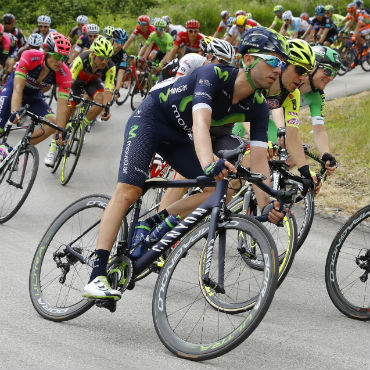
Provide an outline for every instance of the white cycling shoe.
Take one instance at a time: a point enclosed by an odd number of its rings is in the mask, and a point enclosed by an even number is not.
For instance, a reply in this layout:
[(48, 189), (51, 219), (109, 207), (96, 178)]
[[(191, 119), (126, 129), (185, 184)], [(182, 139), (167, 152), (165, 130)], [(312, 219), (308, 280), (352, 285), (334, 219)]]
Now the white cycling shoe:
[(56, 158), (56, 152), (48, 152), (44, 160), (44, 164), (48, 167), (54, 167), (55, 162)]
[(83, 297), (90, 299), (105, 299), (117, 301), (121, 298), (121, 292), (117, 290), (111, 288), (109, 283), (107, 280), (106, 276), (98, 276), (92, 281), (84, 287), (83, 292), (84, 290)]

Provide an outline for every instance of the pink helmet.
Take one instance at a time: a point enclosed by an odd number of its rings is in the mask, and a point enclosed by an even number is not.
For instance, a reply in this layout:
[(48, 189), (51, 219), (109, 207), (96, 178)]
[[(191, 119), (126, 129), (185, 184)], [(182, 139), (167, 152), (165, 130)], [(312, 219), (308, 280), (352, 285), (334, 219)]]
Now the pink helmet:
[(192, 19), (187, 21), (185, 27), (188, 29), (199, 29), (200, 27), (200, 22), (194, 19)]
[(71, 50), (71, 46), (70, 42), (65, 36), (60, 33), (56, 32), (52, 32), (47, 35), (43, 45), (44, 48), (48, 48), (51, 52), (55, 52), (55, 53), (68, 56)]

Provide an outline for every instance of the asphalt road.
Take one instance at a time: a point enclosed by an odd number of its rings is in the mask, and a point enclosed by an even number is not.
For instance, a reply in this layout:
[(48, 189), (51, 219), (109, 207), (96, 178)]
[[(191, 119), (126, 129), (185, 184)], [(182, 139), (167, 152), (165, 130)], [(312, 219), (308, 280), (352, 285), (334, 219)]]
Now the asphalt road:
[[(17, 215), (7, 223), (0, 226), (0, 294), (1, 329), (0, 334), (0, 369), (157, 369), (344, 369), (370, 369), (370, 322), (359, 322), (346, 318), (333, 306), (326, 292), (324, 274), (326, 255), (334, 235), (340, 228), (339, 224), (316, 216), (311, 232), (303, 248), (299, 253), (285, 282), (277, 292), (267, 315), (252, 335), (241, 345), (223, 357), (201, 363), (194, 363), (174, 357), (160, 342), (155, 332), (151, 316), (151, 302), (155, 276), (150, 276), (137, 284), (134, 290), (126, 292), (118, 305), (117, 311), (113, 314), (104, 309), (94, 307), (79, 318), (63, 323), (54, 323), (43, 319), (36, 313), (29, 299), (28, 286), (29, 269), (37, 245), (47, 227), (56, 215), (69, 204), (80, 197), (93, 193), (111, 194), (115, 186), (125, 123), (131, 111), (127, 105), (112, 108), (112, 120), (106, 123), (99, 123), (87, 137), (76, 171), (70, 183), (65, 188), (59, 184), (58, 177), (54, 175), (41, 163), (36, 181), (29, 197)], [(41, 161), (48, 150), (48, 143), (44, 142), (38, 146)], [(360, 81), (369, 81), (370, 74), (357, 76), (357, 70), (351, 73)], [(348, 90), (344, 82), (339, 87)]]

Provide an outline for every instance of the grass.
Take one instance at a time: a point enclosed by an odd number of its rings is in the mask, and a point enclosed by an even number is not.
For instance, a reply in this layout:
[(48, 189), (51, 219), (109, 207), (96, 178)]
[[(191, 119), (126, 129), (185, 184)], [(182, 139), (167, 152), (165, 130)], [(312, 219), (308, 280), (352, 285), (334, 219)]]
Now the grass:
[[(370, 203), (370, 195), (369, 191), (370, 179), (369, 165), (370, 161), (370, 92), (364, 92), (350, 97), (340, 98), (327, 102), (325, 108), (325, 126), (328, 133), (331, 151), (336, 158), (339, 166), (335, 173), (327, 179), (322, 188), (315, 204), (320, 208), (339, 214), (350, 215), (360, 208)], [(311, 121), (309, 109), (304, 107), (300, 115), (300, 132), (302, 141), (314, 148)]]

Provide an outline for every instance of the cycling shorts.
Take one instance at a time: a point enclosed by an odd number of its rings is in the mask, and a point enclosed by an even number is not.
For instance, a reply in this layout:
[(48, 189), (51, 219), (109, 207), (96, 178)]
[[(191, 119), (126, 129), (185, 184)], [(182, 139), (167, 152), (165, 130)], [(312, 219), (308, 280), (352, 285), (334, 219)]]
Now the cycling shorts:
[(84, 82), (78, 79), (72, 84), (71, 89), (71, 91), (73, 95), (77, 95), (79, 96), (85, 91), (91, 99), (94, 99), (96, 93), (99, 92), (104, 92), (104, 84), (102, 80), (100, 79), (96, 79), (87, 83)]

